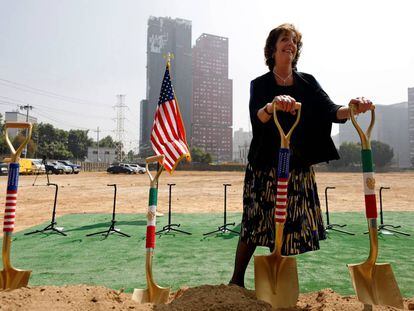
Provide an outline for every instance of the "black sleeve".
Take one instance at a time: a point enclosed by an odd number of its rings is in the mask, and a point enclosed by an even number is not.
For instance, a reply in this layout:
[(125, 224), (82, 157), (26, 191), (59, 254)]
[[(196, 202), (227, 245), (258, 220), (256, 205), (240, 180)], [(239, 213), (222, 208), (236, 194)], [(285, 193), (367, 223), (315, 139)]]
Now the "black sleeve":
[(317, 96), (316, 100), (320, 105), (323, 114), (325, 118), (331, 122), (338, 123), (344, 123), (348, 120), (344, 119), (338, 119), (337, 116), (337, 112), (339, 108), (343, 107), (342, 105), (338, 105), (333, 102), (328, 95), (322, 88), (316, 79), (312, 76), (313, 83), (315, 84), (316, 88), (316, 96)]
[(259, 109), (263, 107), (265, 103), (258, 84), (257, 81), (253, 80), (250, 85), (250, 98), (249, 105), (250, 119), (253, 127), (259, 127), (263, 125), (263, 124), (260, 120), (257, 115)]

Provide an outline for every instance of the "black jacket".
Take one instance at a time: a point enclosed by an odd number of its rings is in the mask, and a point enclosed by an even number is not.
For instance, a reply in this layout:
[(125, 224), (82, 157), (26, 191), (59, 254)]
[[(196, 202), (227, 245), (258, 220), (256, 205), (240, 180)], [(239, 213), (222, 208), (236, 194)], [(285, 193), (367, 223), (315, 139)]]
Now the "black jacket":
[[(262, 123), (257, 116), (257, 112), (267, 103), (271, 102), (276, 95), (290, 95), (302, 104), (301, 118), (297, 127), (292, 134), (290, 146), (291, 150), (291, 156), (290, 167), (308, 167), (313, 164), (339, 159), (339, 156), (330, 135), (333, 122), (342, 123), (347, 120), (337, 120), (336, 113), (341, 106), (334, 104), (313, 76), (305, 73), (293, 71), (294, 86), (284, 87), (277, 85), (273, 73), (269, 72), (251, 81), (249, 109), (253, 132), (253, 136), (248, 156), (249, 163), (255, 168), (261, 168), (277, 167), (278, 155), (280, 144), (280, 136), (272, 118), (268, 123)], [(278, 113), (278, 119), (287, 134), (296, 117), (288, 113)]]

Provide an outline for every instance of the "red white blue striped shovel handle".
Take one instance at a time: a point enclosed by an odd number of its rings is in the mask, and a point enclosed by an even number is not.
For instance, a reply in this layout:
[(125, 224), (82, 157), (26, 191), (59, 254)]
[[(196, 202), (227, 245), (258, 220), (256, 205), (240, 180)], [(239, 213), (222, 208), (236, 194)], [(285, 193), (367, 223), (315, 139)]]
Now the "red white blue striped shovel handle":
[(290, 150), (287, 148), (279, 148), (279, 158), (277, 174), (277, 187), (276, 198), (275, 219), (276, 223), (285, 223), (286, 219), (287, 209), (287, 193), (288, 189), (289, 169), (289, 164)]
[[(24, 148), (28, 143), (31, 137), (32, 127), (31, 123), (21, 122), (5, 122), (5, 136), (6, 142), (11, 152), (11, 163), (9, 164), (8, 179), (6, 198), (5, 207), (5, 211), (3, 225), (3, 232), (7, 235), (11, 235), (14, 229), (15, 223), (17, 196), (18, 183), (19, 175), (19, 159), (20, 155)], [(11, 128), (27, 129), (28, 132), (25, 139), (21, 144), (16, 150), (11, 142), (7, 130)]]
[(11, 234), (13, 232), (15, 224), (15, 219), (17, 198), (17, 194), (19, 174), (19, 163), (10, 163), (9, 165), (8, 180), (6, 197), (4, 218), (3, 227), (3, 232), (7, 234)]

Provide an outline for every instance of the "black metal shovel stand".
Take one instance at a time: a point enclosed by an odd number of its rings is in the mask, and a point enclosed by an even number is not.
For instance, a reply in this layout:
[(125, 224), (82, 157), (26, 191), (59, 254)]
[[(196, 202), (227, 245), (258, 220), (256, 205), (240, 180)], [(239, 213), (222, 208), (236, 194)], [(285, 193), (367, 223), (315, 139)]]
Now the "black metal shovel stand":
[(156, 234), (167, 233), (168, 233), (171, 231), (177, 232), (189, 235), (193, 235), (191, 233), (181, 230), (172, 227), (180, 227), (180, 224), (171, 224), (171, 188), (177, 184), (171, 183), (166, 184), (169, 186), (169, 203), (168, 220), (168, 224), (164, 226), (162, 230), (157, 231)]
[(218, 227), (218, 229), (211, 232), (210, 232), (203, 234), (204, 236), (212, 234), (219, 232), (223, 233), (230, 232), (239, 235), (239, 232), (232, 230), (227, 228), (227, 226), (234, 226), (235, 224), (235, 222), (231, 223), (226, 223), (226, 200), (227, 194), (226, 196), (227, 190), (227, 186), (231, 186), (231, 184), (223, 184), (224, 188), (224, 223), (222, 226)]
[[(32, 185), (33, 186), (35, 186), (36, 181), (40, 173), (40, 169), (37, 169), (36, 172), (36, 176), (34, 181)], [(51, 184), (49, 179), (49, 175), (47, 170), (45, 168), (45, 172), (47, 179), (47, 185)], [(46, 156), (43, 156), (42, 161), (41, 163), (46, 166), (47, 162), (47, 160)]]
[(121, 235), (126, 237), (130, 237), (131, 236), (127, 234), (122, 232), (115, 228), (116, 219), (115, 221), (116, 202), (117, 186), (116, 184), (109, 184), (106, 186), (113, 186), (114, 188), (114, 196), (113, 207), (112, 218), (110, 227), (106, 230), (90, 234), (86, 235), (87, 236), (99, 235), (100, 234), (105, 235), (105, 238), (107, 238), (109, 234), (113, 233), (117, 233)]
[[(394, 229), (401, 228), (401, 225), (398, 225), (384, 224), (383, 219), (382, 197), (382, 190), (385, 189), (390, 189), (390, 187), (380, 187), (379, 191), (380, 201), (380, 224), (378, 227), (378, 232), (381, 234), (393, 234), (395, 233), (407, 236), (410, 236), (410, 234), (396, 230)], [(365, 232), (366, 235), (369, 232)]]
[(347, 231), (335, 228), (336, 227), (342, 228), (348, 225), (344, 224), (330, 224), (329, 214), (328, 203), (327, 193), (328, 189), (336, 189), (336, 187), (329, 187), (329, 186), (325, 188), (325, 193), (326, 211), (326, 215), (327, 225), (325, 228), (325, 232), (328, 232), (328, 230), (331, 230), (339, 232), (350, 235), (354, 235), (356, 234)]
[(64, 236), (68, 236), (61, 230), (60, 230), (54, 226), (57, 224), (55, 220), (56, 209), (57, 199), (58, 189), (58, 185), (53, 183), (47, 183), (47, 186), (55, 186), (55, 190), (54, 203), (53, 207), (52, 218), (51, 222), (48, 226), (41, 230), (38, 230), (27, 233), (25, 233), (25, 235), (29, 235), (37, 233), (43, 233), (47, 231), (50, 231), (55, 232)]

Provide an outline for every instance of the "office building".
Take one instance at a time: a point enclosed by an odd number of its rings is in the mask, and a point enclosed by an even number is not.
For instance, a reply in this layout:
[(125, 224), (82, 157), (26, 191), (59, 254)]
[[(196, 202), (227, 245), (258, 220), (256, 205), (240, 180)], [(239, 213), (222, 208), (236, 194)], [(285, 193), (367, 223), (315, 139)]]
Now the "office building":
[(409, 159), (411, 166), (414, 166), (414, 87), (410, 88), (408, 88), (408, 125), (409, 145)]
[(191, 118), (191, 138), (190, 142), (191, 146), (197, 147), (211, 154), (214, 161), (220, 162), (232, 160), (232, 91), (232, 80), (228, 78), (228, 66), (229, 62), (228, 58), (229, 44), (228, 38), (203, 33), (196, 41), (193, 51), (193, 102)]
[(179, 105), (187, 135), (187, 140), (190, 141), (189, 133), (191, 133), (190, 128), (192, 88), (192, 63), (191, 34), (192, 28), (191, 21), (180, 19), (174, 19), (167, 17), (151, 17), (148, 19), (147, 40), (147, 62), (146, 75), (147, 79), (146, 92), (146, 98), (140, 101), (140, 153), (144, 156), (153, 154), (150, 142), (150, 136), (156, 108), (159, 100), (161, 85), (165, 70), (166, 58), (167, 53), (172, 53), (171, 68), (170, 74), (172, 78), (172, 82)]

